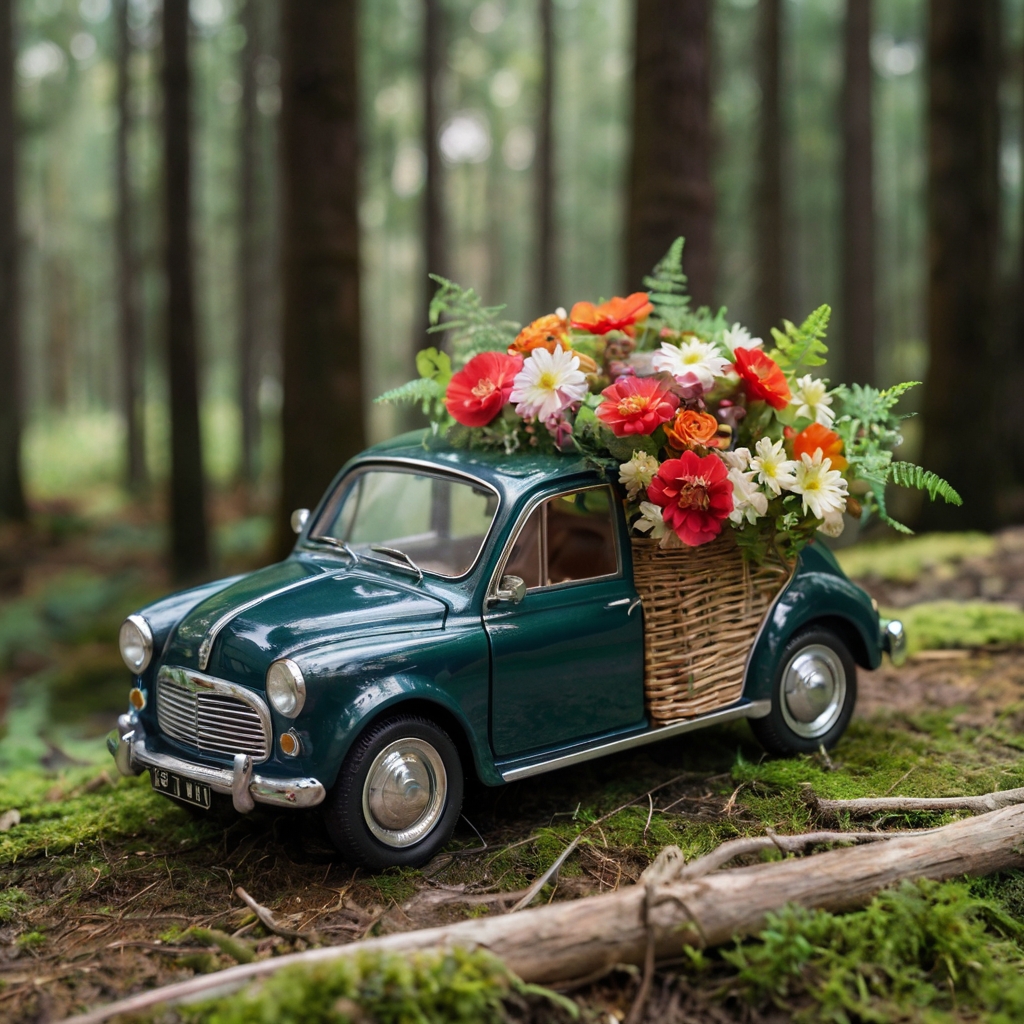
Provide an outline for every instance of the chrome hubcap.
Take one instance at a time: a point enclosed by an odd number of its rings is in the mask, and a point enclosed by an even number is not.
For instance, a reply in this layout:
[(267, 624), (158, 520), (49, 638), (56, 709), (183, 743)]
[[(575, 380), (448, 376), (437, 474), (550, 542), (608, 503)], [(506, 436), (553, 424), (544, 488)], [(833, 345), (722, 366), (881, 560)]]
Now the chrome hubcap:
[(397, 848), (410, 846), (420, 841), (435, 827), (443, 812), (446, 800), (447, 780), (444, 764), (436, 749), (427, 741), (416, 738), (404, 738), (390, 744), (378, 753), (371, 764), (364, 784), (362, 801), (364, 818), (372, 834), (384, 844)]
[(829, 646), (814, 644), (803, 648), (790, 659), (784, 671), (781, 692), (781, 708), (784, 720), (791, 730), (803, 738), (814, 739), (823, 736), (835, 725), (845, 705), (847, 684), (846, 675), (842, 662)]

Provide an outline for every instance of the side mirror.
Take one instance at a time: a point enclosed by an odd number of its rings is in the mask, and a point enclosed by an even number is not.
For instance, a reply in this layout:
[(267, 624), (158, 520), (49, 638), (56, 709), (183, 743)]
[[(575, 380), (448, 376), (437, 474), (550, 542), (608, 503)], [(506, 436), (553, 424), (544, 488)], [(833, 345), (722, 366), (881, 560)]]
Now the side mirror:
[(496, 591), (495, 596), (498, 601), (519, 604), (525, 596), (527, 588), (523, 579), (513, 575), (507, 575), (502, 578), (499, 586)]
[(301, 508), (293, 511), (290, 518), (290, 525), (295, 534), (301, 534), (309, 518), (310, 512), (309, 508)]

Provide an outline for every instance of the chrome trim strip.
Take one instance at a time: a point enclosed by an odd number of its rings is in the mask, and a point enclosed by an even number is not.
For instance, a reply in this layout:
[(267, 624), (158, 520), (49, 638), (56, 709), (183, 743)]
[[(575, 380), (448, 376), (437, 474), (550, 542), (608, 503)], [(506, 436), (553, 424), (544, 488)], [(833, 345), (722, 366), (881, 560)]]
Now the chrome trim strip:
[[(149, 750), (143, 737), (126, 733), (120, 742), (129, 744), (129, 757), (133, 775), (145, 769), (168, 770), (187, 778), (209, 785), (216, 792), (232, 796), (235, 771), (192, 763), (176, 757)], [(318, 780), (312, 777), (281, 779), (252, 774), (247, 791), (254, 802), (286, 807), (307, 808), (322, 803), (326, 795), (325, 786)]]
[(200, 645), (198, 653), (198, 662), (200, 670), (207, 670), (213, 645), (223, 629), (239, 616), (265, 602), (319, 580), (341, 575), (350, 570), (351, 566), (346, 566), (344, 569), (321, 573), (302, 578), (238, 605), (218, 618), (208, 630)]
[(615, 740), (593, 747), (532, 764), (503, 771), (499, 770), (503, 780), (509, 782), (580, 763), (673, 737), (711, 725), (743, 718), (759, 718), (767, 716), (771, 711), (771, 700), (760, 700), (712, 712), (690, 719)]
[[(204, 691), (224, 694), (245, 704), (255, 712), (259, 719), (265, 742), (266, 756), (258, 759), (253, 763), (261, 763), (271, 756), (273, 745), (273, 729), (269, 708), (262, 698), (247, 688), (189, 669), (172, 666), (162, 666), (158, 674), (156, 690), (157, 714), (159, 720), (160, 698), (160, 682), (165, 680), (193, 692)], [(243, 732), (247, 723), (242, 723)], [(198, 738), (198, 724), (195, 731)]]

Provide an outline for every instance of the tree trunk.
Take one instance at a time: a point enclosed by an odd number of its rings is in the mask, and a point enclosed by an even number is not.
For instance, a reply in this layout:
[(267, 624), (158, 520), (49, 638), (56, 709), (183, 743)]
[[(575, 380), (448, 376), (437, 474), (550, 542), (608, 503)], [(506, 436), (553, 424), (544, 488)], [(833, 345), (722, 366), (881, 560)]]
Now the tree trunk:
[[(947, 478), (965, 499), (962, 509), (940, 502), (924, 504), (919, 525), (932, 529), (990, 528), (995, 525), (995, 460), (991, 346), (996, 323), (996, 249), (998, 222), (998, 4), (968, 0), (931, 0), (928, 36), (928, 149), (927, 244), (928, 258), (927, 318), (930, 356), (924, 399), (922, 461), (925, 467)], [(969, 411), (973, 426), (965, 432), (960, 411)]]
[(872, 70), (870, 56), (872, 0), (847, 0), (845, 35), (845, 72), (842, 117), (843, 143), (842, 187), (843, 245), (841, 342), (843, 377), (848, 383), (875, 384), (874, 196), (873, 188)]
[(450, 273), (444, 195), (444, 176), (439, 147), (440, 113), (438, 101), (439, 79), (444, 63), (444, 17), (441, 0), (423, 0), (424, 17), (422, 63), (423, 112), (423, 145), (426, 165), (423, 217), (425, 271), (425, 298), (422, 321), (416, 322), (414, 352), (421, 347), (423, 340), (422, 332), (428, 324), (427, 312), (434, 289), (433, 283), (426, 279), (426, 272), (448, 277)]
[(294, 538), (287, 532), (289, 512), (296, 507), (313, 507), (344, 462), (364, 446), (360, 337), (360, 261), (358, 221), (358, 140), (355, 0), (283, 4), (282, 105), (284, 315), (283, 336), (283, 453), (279, 550), (286, 553)]
[(20, 319), (18, 254), (19, 242), (16, 195), (16, 117), (14, 103), (14, 0), (0, 0), (0, 520), (23, 520), (27, 513), (22, 485), (20, 449), (21, 431), (20, 358), (19, 353)]
[(256, 57), (259, 19), (255, 0), (246, 0), (240, 17), (246, 40), (240, 54), (240, 76), (242, 92), (240, 108), (238, 166), (238, 399), (240, 414), (240, 476), (248, 484), (254, 484), (258, 474), (257, 457), (259, 442), (258, 379), (259, 355), (257, 319), (259, 299), (258, 285), (259, 273), (258, 227), (256, 201), (256, 170), (258, 157)]
[(553, 136), (553, 105), (555, 65), (554, 15), (553, 0), (539, 0), (539, 17), (541, 41), (542, 69), (540, 104), (538, 123), (535, 177), (536, 197), (536, 312), (538, 316), (552, 312), (556, 305), (558, 292), (556, 277), (555, 248), (554, 169)]
[(189, 67), (189, 0), (164, 0), (162, 16), (163, 49), (165, 260), (167, 287), (166, 322), (171, 434), (170, 514), (172, 571), (180, 581), (200, 576), (208, 569), (208, 555), (203, 464), (199, 417), (197, 344), (191, 236), (190, 72)]
[(689, 290), (698, 306), (714, 302), (714, 198), (711, 177), (711, 0), (637, 0), (632, 158), (631, 163), (627, 233), (627, 287), (639, 289), (642, 280), (680, 234), (686, 238), (684, 265), (689, 278)]
[(145, 400), (143, 369), (143, 356), (136, 260), (133, 238), (134, 220), (129, 155), (132, 120), (130, 97), (130, 69), (131, 47), (128, 20), (129, 0), (116, 0), (114, 11), (116, 39), (116, 102), (118, 117), (115, 154), (115, 181), (117, 201), (116, 231), (120, 349), (121, 353), (121, 395), (126, 434), (126, 485), (131, 492), (139, 493), (147, 484), (144, 433)]
[(928, 833), (885, 839), (864, 845), (688, 878), (678, 852), (663, 851), (638, 884), (600, 895), (554, 903), (521, 913), (496, 915), (256, 961), (133, 996), (76, 1018), (76, 1024), (99, 1024), (120, 1014), (138, 1013), (156, 1005), (193, 1000), (206, 993), (222, 995), (291, 965), (324, 963), (369, 952), (407, 953), (452, 948), (483, 948), (497, 956), (525, 982), (545, 984), (566, 983), (604, 973), (618, 964), (644, 964), (649, 947), (657, 960), (678, 959), (684, 943), (703, 949), (762, 931), (768, 912), (777, 912), (789, 903), (841, 913), (864, 906), (874, 895), (904, 879), (944, 880), (965, 875), (983, 875), (1024, 866), (1019, 844), (1024, 821), (1024, 807), (1016, 805), (934, 829)]
[(781, 103), (781, 0), (760, 0), (759, 51), (759, 71), (761, 94), (758, 173), (755, 198), (756, 262), (755, 333), (768, 339), (771, 326), (779, 326), (785, 314), (785, 285), (786, 281), (784, 201), (783, 196), (783, 123)]

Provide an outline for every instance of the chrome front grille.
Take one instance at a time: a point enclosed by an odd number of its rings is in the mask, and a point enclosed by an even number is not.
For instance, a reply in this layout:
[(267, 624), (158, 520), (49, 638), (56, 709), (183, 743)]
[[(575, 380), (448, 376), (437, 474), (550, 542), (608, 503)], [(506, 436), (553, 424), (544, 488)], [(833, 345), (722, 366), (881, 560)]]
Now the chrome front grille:
[(156, 690), (157, 719), (161, 732), (171, 738), (192, 746), (203, 752), (232, 756), (238, 753), (248, 754), (258, 763), (270, 757), (271, 727), (269, 712), (264, 702), (256, 695), (242, 687), (188, 670), (164, 667), (159, 673)]

